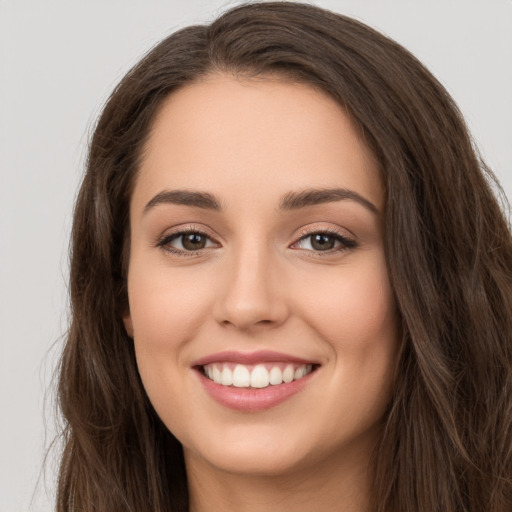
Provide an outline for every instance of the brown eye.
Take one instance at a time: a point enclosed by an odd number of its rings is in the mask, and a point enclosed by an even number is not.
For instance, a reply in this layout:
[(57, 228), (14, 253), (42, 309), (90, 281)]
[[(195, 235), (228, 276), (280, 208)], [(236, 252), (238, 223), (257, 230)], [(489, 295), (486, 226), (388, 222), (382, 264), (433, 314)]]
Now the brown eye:
[(181, 235), (183, 248), (187, 250), (199, 250), (205, 248), (207, 241), (207, 237), (199, 233), (189, 233)]
[(173, 253), (186, 255), (187, 253), (191, 253), (218, 246), (209, 236), (201, 232), (195, 231), (182, 231), (180, 232), (176, 232), (163, 238), (157, 245), (167, 251)]
[(318, 234), (311, 235), (311, 245), (313, 249), (320, 251), (329, 250), (334, 248), (336, 240), (332, 235), (318, 233)]
[(357, 243), (353, 240), (339, 233), (332, 233), (328, 231), (324, 232), (318, 232), (309, 234), (302, 237), (299, 241), (295, 243), (293, 247), (319, 253), (322, 252), (336, 252), (354, 248), (357, 247)]

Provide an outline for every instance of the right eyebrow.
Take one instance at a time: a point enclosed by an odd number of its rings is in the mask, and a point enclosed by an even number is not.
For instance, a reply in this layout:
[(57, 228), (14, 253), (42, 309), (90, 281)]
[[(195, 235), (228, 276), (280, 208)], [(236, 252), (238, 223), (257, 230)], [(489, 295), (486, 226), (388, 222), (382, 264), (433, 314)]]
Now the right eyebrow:
[(280, 209), (285, 210), (294, 210), (325, 203), (341, 201), (342, 200), (350, 200), (358, 203), (374, 214), (379, 214), (378, 208), (370, 201), (358, 193), (352, 190), (343, 188), (323, 188), (317, 189), (313, 188), (300, 191), (287, 193), (281, 200)]
[(151, 209), (160, 204), (175, 204), (217, 211), (222, 211), (220, 204), (214, 196), (206, 192), (202, 192), (183, 190), (164, 190), (155, 195), (146, 205), (144, 209), (144, 213), (148, 212)]

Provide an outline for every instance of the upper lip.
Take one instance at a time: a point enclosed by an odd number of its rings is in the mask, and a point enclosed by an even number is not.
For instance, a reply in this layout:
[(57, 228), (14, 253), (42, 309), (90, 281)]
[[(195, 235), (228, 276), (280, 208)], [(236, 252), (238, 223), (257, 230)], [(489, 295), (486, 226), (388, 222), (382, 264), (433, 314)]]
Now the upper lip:
[(309, 360), (283, 353), (266, 350), (264, 351), (249, 352), (249, 353), (234, 351), (224, 351), (205, 356), (193, 362), (191, 366), (203, 366), (217, 362), (229, 362), (243, 364), (247, 365), (268, 362), (280, 362), (302, 364), (319, 364), (315, 361)]

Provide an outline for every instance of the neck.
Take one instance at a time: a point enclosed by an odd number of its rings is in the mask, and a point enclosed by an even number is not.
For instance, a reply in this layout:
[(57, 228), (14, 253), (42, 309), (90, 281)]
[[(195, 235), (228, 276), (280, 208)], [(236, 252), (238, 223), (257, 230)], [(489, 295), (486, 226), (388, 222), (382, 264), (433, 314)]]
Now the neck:
[(353, 457), (349, 455), (345, 457), (334, 456), (329, 460), (323, 460), (321, 465), (315, 464), (296, 471), (273, 475), (249, 474), (227, 472), (215, 467), (196, 455), (186, 453), (186, 460), (190, 502), (190, 512), (208, 512), (212, 510), (221, 510), (225, 512), (274, 512), (288, 509), (297, 512), (309, 512), (314, 509), (324, 512), (367, 512), (369, 508), (368, 499), (369, 493), (368, 470), (369, 457)]

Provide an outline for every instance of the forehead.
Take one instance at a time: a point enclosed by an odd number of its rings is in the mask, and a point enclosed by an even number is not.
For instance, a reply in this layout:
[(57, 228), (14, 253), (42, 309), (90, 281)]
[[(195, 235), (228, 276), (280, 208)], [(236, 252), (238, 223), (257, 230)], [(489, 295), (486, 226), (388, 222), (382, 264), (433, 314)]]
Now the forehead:
[(316, 187), (341, 187), (354, 189), (381, 208), (383, 199), (382, 186), (377, 162), (361, 138), (352, 120), (341, 106), (328, 96), (307, 85), (288, 82), (271, 78), (240, 79), (227, 75), (216, 75), (186, 86), (170, 95), (158, 111), (145, 147), (139, 175), (135, 190), (136, 195), (148, 198), (163, 189), (182, 188), (206, 190), (220, 196), (229, 194), (235, 184), (235, 193), (250, 198), (264, 189), (267, 196), (296, 189)]

